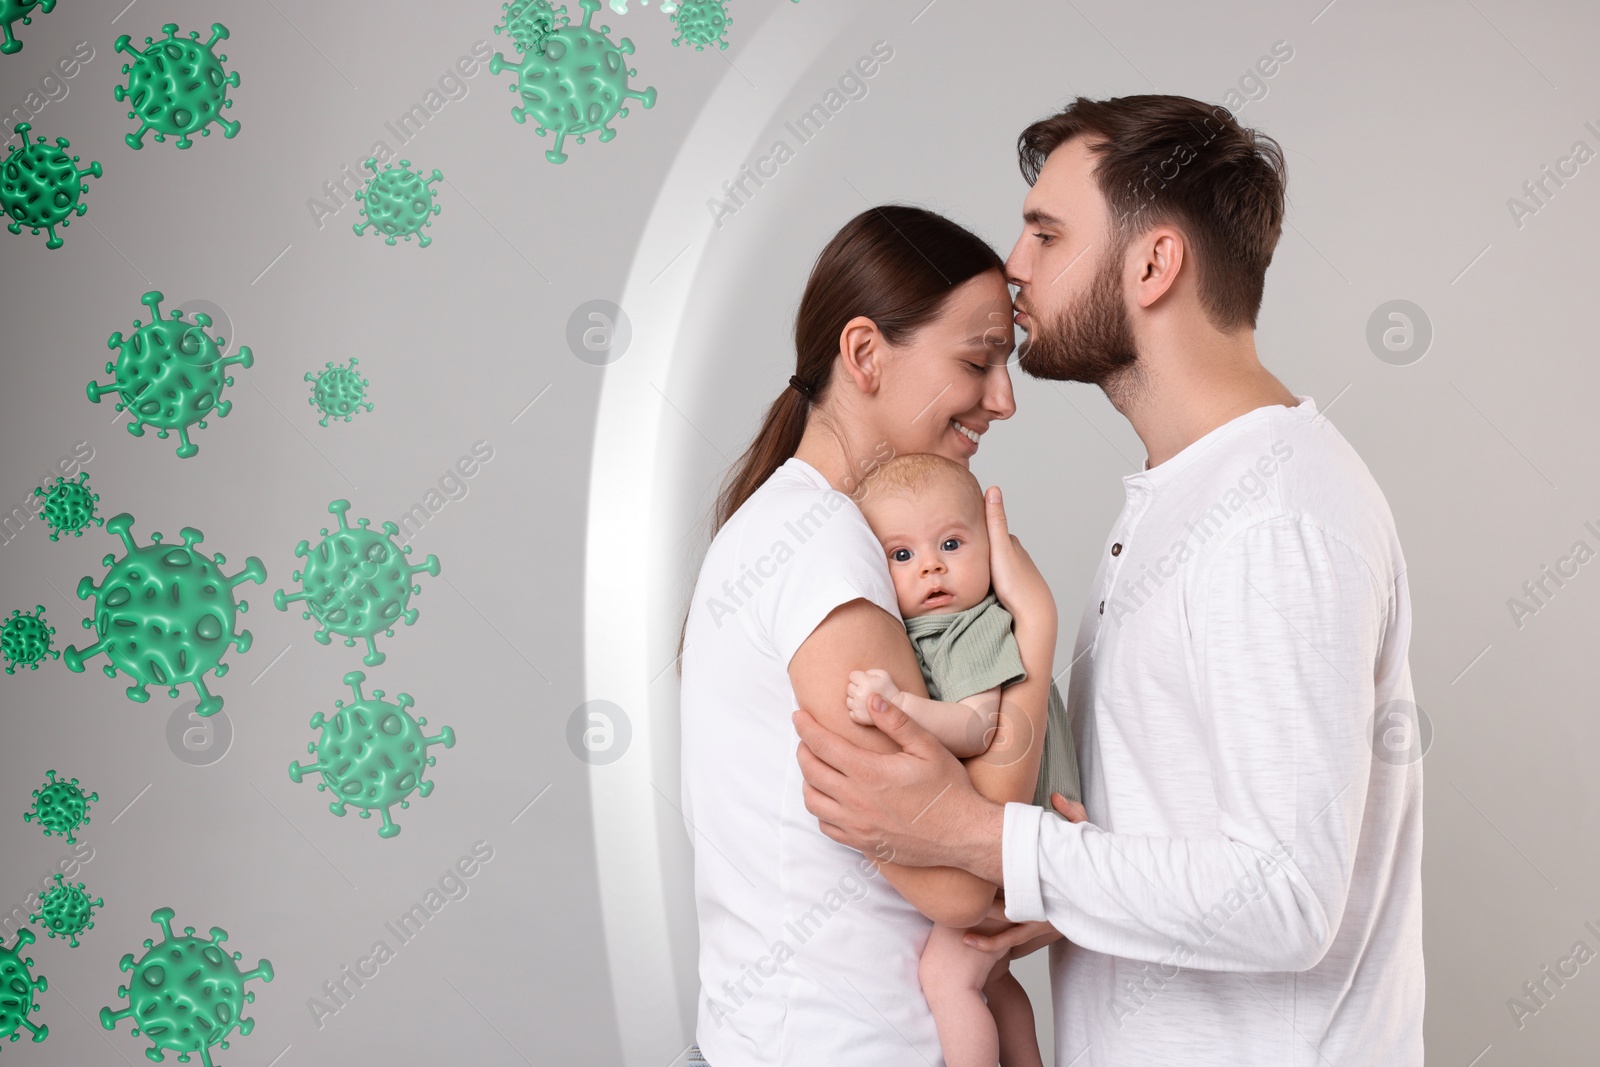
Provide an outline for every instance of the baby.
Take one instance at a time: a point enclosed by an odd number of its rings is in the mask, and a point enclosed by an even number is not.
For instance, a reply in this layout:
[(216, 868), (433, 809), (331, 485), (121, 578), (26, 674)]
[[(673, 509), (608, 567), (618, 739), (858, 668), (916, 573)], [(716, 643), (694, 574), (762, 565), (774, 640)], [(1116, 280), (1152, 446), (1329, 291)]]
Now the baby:
[[(865, 481), (861, 510), (886, 551), (900, 611), (930, 695), (925, 698), (901, 691), (883, 669), (850, 672), (846, 705), (854, 722), (871, 725), (868, 702), (876, 692), (938, 738), (959, 759), (983, 754), (994, 739), (1003, 688), (1026, 678), (1010, 615), (991, 590), (989, 547), (982, 490), (972, 474), (956, 462), (933, 454), (900, 455), (875, 469)], [(1028, 995), (1009, 970), (1008, 958), (970, 948), (961, 941), (966, 930), (935, 924), (919, 961), (919, 979), (935, 1021), (948, 1067), (1032, 1067), (1041, 1063)], [(1051, 792), (1081, 803), (1077, 761), (1061, 696), (1053, 682), (1049, 687), (1047, 724), (1033, 803), (1051, 811)]]

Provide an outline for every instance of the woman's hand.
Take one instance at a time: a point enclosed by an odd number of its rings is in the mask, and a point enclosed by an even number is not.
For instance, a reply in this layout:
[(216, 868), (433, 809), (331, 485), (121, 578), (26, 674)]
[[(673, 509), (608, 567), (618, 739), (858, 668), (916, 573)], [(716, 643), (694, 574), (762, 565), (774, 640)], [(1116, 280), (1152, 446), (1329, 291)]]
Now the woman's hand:
[(998, 486), (991, 486), (985, 495), (987, 528), (991, 563), (991, 580), (998, 600), (1015, 617), (1035, 625), (1047, 626), (1052, 633), (1056, 623), (1056, 605), (1044, 578), (1016, 536), (1009, 533), (1003, 502)]

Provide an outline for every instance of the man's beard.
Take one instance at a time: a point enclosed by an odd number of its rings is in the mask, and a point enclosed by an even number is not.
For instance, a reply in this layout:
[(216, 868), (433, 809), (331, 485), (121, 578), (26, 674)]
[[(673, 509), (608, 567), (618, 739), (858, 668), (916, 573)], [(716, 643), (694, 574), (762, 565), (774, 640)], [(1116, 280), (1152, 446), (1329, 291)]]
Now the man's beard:
[(1115, 249), (1076, 307), (1046, 319), (1036, 311), (1029, 311), (1032, 329), (1019, 349), (1018, 366), (1031, 376), (1050, 380), (1075, 381), (1100, 386), (1109, 393), (1113, 387), (1130, 385), (1140, 372), (1137, 347), (1120, 290), (1121, 249)]

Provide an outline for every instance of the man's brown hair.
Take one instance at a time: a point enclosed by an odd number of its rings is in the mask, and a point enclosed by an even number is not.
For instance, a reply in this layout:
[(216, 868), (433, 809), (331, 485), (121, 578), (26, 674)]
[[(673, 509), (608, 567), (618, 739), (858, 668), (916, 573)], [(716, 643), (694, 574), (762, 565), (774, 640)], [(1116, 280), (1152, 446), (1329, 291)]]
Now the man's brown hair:
[(1282, 149), (1272, 137), (1239, 125), (1228, 108), (1181, 96), (1146, 94), (1095, 101), (1080, 96), (1060, 112), (1030, 125), (1018, 137), (1019, 164), (1026, 180), (1033, 185), (1050, 152), (1074, 137), (1085, 136), (1085, 146), (1096, 160), (1095, 177), (1113, 217), (1113, 233), (1120, 247), (1157, 224), (1171, 224), (1184, 232), (1195, 264), (1199, 299), (1212, 324), (1223, 331), (1255, 326), (1264, 290), (1264, 279), (1283, 225), (1286, 175)]

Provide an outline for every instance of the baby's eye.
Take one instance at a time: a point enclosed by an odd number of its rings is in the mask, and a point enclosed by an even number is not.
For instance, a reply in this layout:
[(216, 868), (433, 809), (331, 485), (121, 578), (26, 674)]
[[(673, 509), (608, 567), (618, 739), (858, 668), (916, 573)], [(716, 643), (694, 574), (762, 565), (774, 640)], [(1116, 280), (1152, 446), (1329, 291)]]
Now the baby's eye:
[(941, 548), (943, 551), (950, 552), (956, 551), (962, 544), (960, 538), (952, 537), (947, 539), (942, 543)]
[(910, 550), (903, 548), (898, 548), (891, 551), (890, 558), (897, 562), (907, 562), (911, 557)]

